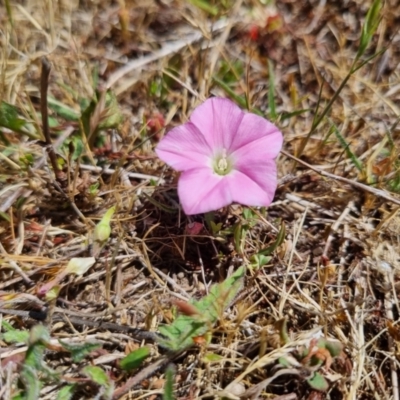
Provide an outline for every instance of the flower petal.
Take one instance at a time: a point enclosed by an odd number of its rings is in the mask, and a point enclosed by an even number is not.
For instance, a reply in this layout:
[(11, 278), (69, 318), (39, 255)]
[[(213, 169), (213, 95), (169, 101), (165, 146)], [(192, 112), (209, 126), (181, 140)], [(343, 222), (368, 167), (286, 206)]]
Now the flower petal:
[(203, 213), (216, 210), (228, 205), (233, 201), (228, 188), (226, 176), (221, 176), (214, 174), (212, 170), (208, 168), (199, 168), (183, 172), (180, 177), (178, 184), (178, 193), (184, 212), (188, 215)]
[(209, 164), (212, 151), (200, 131), (190, 122), (172, 129), (160, 142), (155, 150), (159, 158), (178, 171), (183, 171), (195, 168), (204, 167)]
[(277, 186), (277, 170), (275, 160), (264, 159), (262, 160), (253, 160), (253, 162), (246, 162), (235, 165), (236, 171), (232, 172), (232, 175), (230, 189), (233, 200), (239, 203), (250, 206), (268, 206), (273, 200)]
[(269, 121), (257, 115), (249, 113), (246, 113), (243, 118), (237, 131), (231, 146), (229, 149), (231, 154), (233, 153), (237, 158), (247, 155), (252, 158), (254, 157), (256, 153), (262, 153), (262, 158), (275, 158), (281, 150), (283, 139), (282, 134), (276, 126)]
[(233, 141), (237, 131), (245, 114), (238, 106), (229, 99), (215, 97), (207, 100), (196, 108), (191, 115), (190, 120), (204, 136), (211, 149), (215, 152), (219, 152), (223, 149), (229, 149)]

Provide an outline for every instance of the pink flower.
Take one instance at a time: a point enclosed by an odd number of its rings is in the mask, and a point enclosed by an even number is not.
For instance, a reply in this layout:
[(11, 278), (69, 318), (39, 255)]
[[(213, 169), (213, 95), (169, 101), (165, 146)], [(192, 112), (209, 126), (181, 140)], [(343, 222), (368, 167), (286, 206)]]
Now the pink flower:
[(158, 144), (156, 151), (159, 158), (175, 169), (182, 172), (178, 184), (178, 193), (184, 212), (189, 215), (216, 210), (235, 202), (249, 206), (267, 206), (272, 202), (277, 185), (277, 174), (275, 160), (282, 146), (283, 139), (282, 134), (275, 125), (260, 116), (242, 111), (239, 107), (230, 100), (216, 97), (208, 99), (194, 110), (188, 122), (171, 130)]

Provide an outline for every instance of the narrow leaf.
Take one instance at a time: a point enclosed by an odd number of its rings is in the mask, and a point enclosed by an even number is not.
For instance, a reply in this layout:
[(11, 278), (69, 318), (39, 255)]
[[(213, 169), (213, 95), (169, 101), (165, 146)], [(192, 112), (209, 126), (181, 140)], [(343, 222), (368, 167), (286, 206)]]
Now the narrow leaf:
[(269, 112), (269, 116), (272, 121), (275, 121), (277, 117), (276, 111), (275, 94), (275, 77), (273, 68), (273, 64), (269, 58), (268, 61), (268, 65), (269, 83), (268, 96)]
[(29, 333), (28, 331), (18, 330), (12, 330), (2, 334), (1, 336), (5, 342), (10, 343), (27, 343), (29, 338)]
[(382, 0), (375, 0), (372, 5), (367, 14), (362, 30), (360, 41), (360, 45), (356, 57), (356, 61), (363, 55), (367, 48), (379, 24), (380, 18), (380, 12), (382, 8)]
[(72, 358), (74, 362), (78, 363), (82, 361), (85, 357), (93, 351), (101, 347), (100, 344), (94, 343), (74, 344), (70, 344), (66, 343), (59, 339), (59, 343), (63, 346), (62, 347), (71, 353)]
[(163, 400), (175, 400), (173, 393), (174, 392), (173, 387), (174, 382), (175, 368), (171, 365), (169, 365), (167, 369), (165, 375), (166, 379), (165, 388), (164, 386)]
[(325, 348), (328, 350), (332, 357), (336, 357), (340, 355), (343, 349), (343, 345), (338, 341), (329, 340), (322, 338), (320, 338), (317, 343), (317, 347), (321, 348)]
[(267, 256), (272, 254), (283, 242), (284, 241), (286, 232), (284, 223), (282, 220), (281, 225), (277, 237), (274, 243), (266, 248), (265, 248), (261, 250), (257, 253), (258, 256), (261, 255)]
[(37, 374), (37, 370), (29, 365), (24, 365), (21, 372), (20, 376), (23, 383), (25, 387), (25, 393), (24, 400), (36, 400), (40, 398), (40, 393), (41, 383), (39, 378)]
[[(247, 108), (247, 106), (246, 99), (236, 94), (235, 91), (230, 88), (227, 84), (216, 76), (213, 76), (213, 79), (217, 85), (227, 93), (231, 99), (235, 101), (239, 106), (243, 108)], [(264, 115), (259, 109), (253, 108), (250, 111), (261, 116), (265, 116)]]
[(213, 16), (219, 15), (218, 14), (219, 9), (215, 6), (213, 6), (204, 0), (189, 0), (190, 3), (197, 7)]
[(26, 126), (27, 122), (19, 117), (18, 113), (18, 109), (14, 106), (3, 101), (0, 104), (0, 126), (4, 127), (16, 132), (21, 133), (25, 133), (22, 129)]
[(314, 389), (320, 391), (324, 391), (328, 390), (329, 386), (328, 383), (324, 377), (319, 373), (315, 373), (313, 377), (308, 379), (307, 380), (308, 384)]
[(83, 373), (96, 383), (101, 386), (108, 387), (110, 383), (109, 377), (107, 375), (103, 369), (99, 367), (95, 366), (86, 366), (82, 371)]
[(124, 358), (120, 361), (120, 366), (123, 370), (127, 370), (128, 371), (139, 367), (143, 362), (150, 354), (150, 348), (145, 346), (144, 346), (130, 353)]
[(48, 107), (52, 110), (58, 115), (64, 119), (70, 121), (78, 121), (80, 117), (80, 113), (60, 102), (54, 98), (50, 96), (48, 96)]
[(76, 387), (76, 385), (67, 385), (60, 389), (60, 391), (58, 392), (56, 400), (71, 400), (74, 393), (74, 391)]
[(342, 135), (337, 127), (332, 120), (329, 119), (330, 123), (331, 121), (333, 131), (340, 144), (343, 148), (345, 151), (347, 156), (351, 161), (356, 168), (361, 172), (363, 168), (361, 162), (353, 152), (351, 151), (350, 144), (346, 142), (345, 138)]

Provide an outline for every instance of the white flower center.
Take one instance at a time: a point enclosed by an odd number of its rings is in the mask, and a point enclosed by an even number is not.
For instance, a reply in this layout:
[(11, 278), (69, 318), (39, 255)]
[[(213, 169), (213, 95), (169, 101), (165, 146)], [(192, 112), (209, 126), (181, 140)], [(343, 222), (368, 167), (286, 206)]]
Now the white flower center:
[(232, 169), (232, 161), (227, 154), (227, 153), (226, 149), (222, 149), (222, 152), (216, 156), (213, 165), (214, 172), (219, 175), (225, 175), (229, 173)]

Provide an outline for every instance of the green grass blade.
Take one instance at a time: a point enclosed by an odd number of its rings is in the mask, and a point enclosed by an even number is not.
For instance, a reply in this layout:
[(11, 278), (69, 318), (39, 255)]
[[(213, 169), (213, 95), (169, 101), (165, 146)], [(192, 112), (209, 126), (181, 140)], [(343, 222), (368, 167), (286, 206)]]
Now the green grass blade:
[(342, 135), (337, 127), (332, 120), (329, 119), (330, 122), (332, 126), (333, 131), (340, 144), (343, 148), (345, 151), (347, 156), (351, 161), (356, 168), (361, 172), (362, 172), (363, 168), (362, 163), (357, 157), (351, 150), (350, 145)]
[(360, 41), (360, 45), (356, 57), (355, 61), (357, 61), (365, 52), (379, 24), (380, 20), (380, 14), (382, 7), (382, 0), (375, 0), (372, 5), (368, 12), (363, 26)]
[[(242, 108), (247, 109), (247, 103), (246, 99), (241, 96), (237, 95), (225, 82), (218, 78), (218, 77), (214, 76), (213, 79), (216, 84), (222, 89), (224, 90), (229, 97), (233, 100)], [(265, 116), (264, 115), (260, 110), (253, 108), (250, 111), (261, 116)]]
[(175, 400), (175, 398), (173, 394), (173, 387), (174, 381), (175, 369), (171, 364), (167, 369), (165, 375), (166, 381), (164, 389), (163, 398), (163, 400)]
[(276, 107), (275, 96), (275, 76), (273, 68), (273, 64), (269, 59), (268, 62), (269, 84), (268, 94), (269, 116), (269, 117), (273, 122), (277, 119)]

